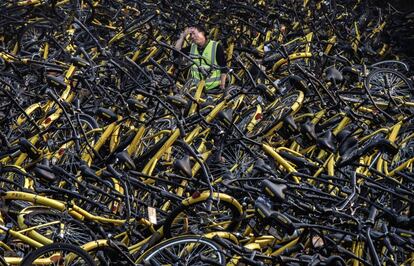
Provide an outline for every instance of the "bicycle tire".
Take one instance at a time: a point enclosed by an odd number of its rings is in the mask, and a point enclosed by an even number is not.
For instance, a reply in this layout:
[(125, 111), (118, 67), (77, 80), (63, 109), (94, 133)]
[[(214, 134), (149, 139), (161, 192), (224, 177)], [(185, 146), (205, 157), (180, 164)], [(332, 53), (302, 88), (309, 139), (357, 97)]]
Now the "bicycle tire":
[(409, 67), (406, 63), (396, 60), (385, 60), (383, 61), (382, 61), (372, 64), (371, 67), (386, 69), (390, 69), (398, 71), (403, 73), (407, 73), (409, 71)]
[[(96, 239), (96, 236), (91, 229), (88, 228), (85, 224), (70, 217), (63, 217), (63, 214), (56, 211), (41, 208), (40, 210), (36, 208), (37, 209), (27, 212), (23, 211), (20, 219), (19, 220), (21, 227), (28, 227), (35, 226), (40, 224), (44, 224), (55, 221), (61, 221), (64, 225), (64, 233), (63, 238), (65, 242), (79, 246), (94, 240)], [(55, 236), (56, 238), (61, 227), (61, 223), (51, 225), (39, 228), (35, 230), (29, 231), (29, 235), (36, 239), (46, 243), (49, 241), (53, 241)]]
[[(90, 146), (89, 148), (88, 143), (93, 147), (94, 143), (99, 139), (101, 133), (92, 131), (92, 130), (99, 128), (98, 124), (94, 118), (86, 114), (79, 114), (79, 121), (75, 118), (71, 118), (71, 121), (80, 137), (79, 141), (80, 151), (81, 154), (77, 154), (76, 149), (74, 143), (68, 145), (65, 143), (57, 148), (55, 151), (57, 156), (52, 158), (52, 164), (58, 164), (70, 172), (75, 173), (77, 170), (73, 163), (74, 159), (84, 153), (89, 152)], [(58, 129), (54, 133), (53, 138), (52, 136), (54, 142), (59, 143), (59, 141), (64, 142), (71, 139), (73, 135), (73, 131), (70, 125), (67, 120), (62, 118), (63, 123), (59, 125), (59, 121), (57, 121)], [(85, 135), (82, 133), (85, 132)]]
[[(136, 262), (146, 265), (145, 263), (150, 263), (150, 265), (164, 265), (170, 263), (173, 265), (178, 262), (182, 262), (183, 259), (185, 263), (179, 265), (225, 265), (225, 257), (220, 246), (212, 240), (210, 239), (199, 236), (179, 236), (164, 241), (154, 246), (141, 255)], [(202, 255), (212, 261), (203, 263), (200, 255)], [(186, 254), (185, 249), (191, 250), (190, 254)], [(165, 251), (168, 256), (163, 255)], [(194, 249), (199, 252), (193, 252)], [(171, 254), (175, 255), (177, 256), (171, 256)], [(186, 255), (187, 257), (183, 258)]]
[[(39, 56), (56, 59), (64, 52), (62, 48), (68, 46), (68, 41), (65, 35), (60, 33), (60, 32), (65, 30), (60, 26), (54, 24), (56, 23), (52, 20), (46, 20), (34, 23), (28, 25), (20, 31), (18, 38), (19, 47), (19, 51), (22, 55)], [(32, 69), (29, 73), (31, 73)]]
[(15, 141), (23, 137), (29, 139), (38, 133), (38, 131), (34, 124), (38, 125), (45, 117), (45, 112), (42, 108), (38, 102), (29, 106), (25, 111), (31, 121), (24, 115), (19, 112), (19, 114), (13, 123), (12, 127), (13, 135), (9, 142)]
[[(106, 245), (100, 245), (92, 249), (87, 249), (88, 253), (93, 259), (96, 264), (97, 265), (101, 266), (118, 265), (128, 265), (129, 262), (125, 256), (120, 255), (120, 251), (116, 248)], [(120, 246), (117, 242), (118, 248), (122, 248), (124, 252), (128, 253), (127, 247), (125, 246)], [(108, 242), (110, 241), (105, 241)]]
[[(185, 203), (180, 205), (176, 208), (167, 216), (163, 226), (164, 230), (163, 231), (166, 238), (170, 238), (179, 235), (184, 234), (189, 232), (197, 234), (202, 234), (215, 231), (228, 231), (230, 232), (235, 230), (239, 227), (242, 215), (241, 206), (237, 201), (237, 200), (231, 197), (225, 201), (223, 197), (221, 197), (219, 193), (215, 193), (214, 200), (216, 201), (211, 204), (211, 212), (207, 212), (207, 201), (205, 200), (197, 201), (191, 204), (188, 199), (183, 201)], [(214, 211), (220, 215), (215, 219), (213, 213)], [(190, 223), (190, 222), (195, 221), (192, 228)], [(214, 225), (218, 221), (221, 225)], [(191, 197), (197, 200), (196, 196)]]
[(245, 111), (240, 115), (240, 119), (234, 124), (244, 133), (246, 133), (250, 131), (256, 124), (260, 119), (262, 114), (255, 115), (259, 111), (257, 106), (252, 107), (254, 108), (250, 108)]
[[(214, 158), (209, 165), (210, 170), (214, 178), (217, 179), (223, 176), (225, 179), (232, 178), (230, 179), (236, 178), (237, 179), (250, 176), (252, 172), (253, 167), (258, 158), (258, 151), (254, 148), (257, 148), (248, 144), (237, 141), (231, 141), (223, 145), (223, 149), (220, 150), (219, 157)], [(226, 174), (231, 176), (225, 176)]]
[(156, 154), (159, 149), (163, 146), (170, 136), (172, 132), (169, 132), (171, 126), (169, 120), (164, 120), (162, 121), (158, 121), (154, 122), (151, 126), (146, 128), (144, 133), (136, 150), (134, 158), (138, 169), (145, 166), (148, 161)]
[[(61, 19), (66, 20), (68, 14), (72, 14), (77, 17), (77, 19), (83, 23), (89, 23), (93, 20), (95, 12), (94, 7), (90, 1), (88, 0), (71, 0), (66, 2), (65, 4), (61, 5), (58, 4), (59, 0), (53, 0), (52, 5), (53, 10), (55, 15)], [(87, 9), (83, 8), (86, 4), (87, 8)]]
[(390, 104), (395, 105), (398, 107), (402, 107), (405, 102), (414, 102), (414, 89), (408, 79), (401, 73), (392, 69), (378, 69), (369, 73), (364, 83), (365, 87), (371, 94), (374, 101), (378, 106), (380, 108), (388, 108)]
[(48, 32), (51, 29), (47, 25), (40, 23), (36, 23), (34, 24), (30, 24), (23, 28), (18, 37), (19, 48), (20, 52), (24, 55), (35, 53), (39, 52), (44, 42), (46, 41)]
[[(21, 265), (53, 265), (56, 263), (60, 263), (57, 265), (62, 265), (62, 258), (66, 253), (68, 257), (64, 257), (64, 265), (77, 265), (94, 266), (96, 265), (93, 260), (91, 256), (85, 251), (79, 247), (71, 244), (65, 243), (54, 243), (52, 244), (46, 245), (31, 252), (22, 260)], [(44, 259), (46, 262), (36, 262), (39, 258), (39, 260)], [(61, 250), (62, 254), (55, 254)]]
[(3, 180), (0, 181), (0, 188), (1, 188), (7, 191), (8, 190), (15, 190), (19, 191), (28, 186), (28, 180), (29, 176), (24, 174), (21, 170), (16, 167), (12, 166), (8, 166), (6, 165), (1, 169), (0, 174), (0, 175)]

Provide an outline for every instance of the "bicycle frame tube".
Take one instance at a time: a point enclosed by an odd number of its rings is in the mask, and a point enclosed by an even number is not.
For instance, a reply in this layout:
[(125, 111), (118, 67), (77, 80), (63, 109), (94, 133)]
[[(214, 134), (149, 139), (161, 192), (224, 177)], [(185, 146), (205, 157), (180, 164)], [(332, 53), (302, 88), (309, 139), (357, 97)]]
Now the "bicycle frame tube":
[(289, 62), (294, 60), (303, 58), (304, 59), (311, 58), (312, 56), (313, 55), (309, 52), (299, 52), (301, 53), (290, 54), (288, 57), (288, 59), (284, 58), (283, 58), (279, 60), (273, 65), (272, 70), (274, 72), (275, 72), (283, 65)]
[(178, 128), (174, 130), (172, 134), (169, 138), (164, 144), (157, 152), (149, 161), (145, 166), (143, 170), (142, 171), (144, 174), (151, 175), (153, 171), (155, 168), (157, 162), (161, 157), (171, 146), (178, 138), (180, 135), (180, 131)]
[[(202, 81), (201, 79), (197, 85), (197, 89), (196, 92), (194, 96), (194, 99), (199, 102), (202, 93), (205, 85), (205, 81), (203, 78)], [(191, 105), (190, 109), (188, 113), (188, 115), (190, 115), (194, 114), (197, 107), (197, 104), (193, 102)]]
[[(244, 213), (242, 207), (238, 201), (234, 198), (227, 194), (214, 192), (212, 198), (220, 201), (224, 201), (231, 204), (235, 206), (240, 213)], [(185, 206), (187, 206), (200, 202), (207, 200), (210, 196), (210, 192), (208, 191), (204, 191), (197, 197), (196, 198), (192, 197), (187, 198), (183, 200), (181, 204)]]
[[(267, 153), (272, 157), (273, 157), (275, 161), (276, 161), (290, 173), (292, 173), (296, 172), (296, 169), (287, 161), (270, 146), (266, 144), (262, 144), (262, 147), (266, 153)], [(296, 183), (300, 183), (300, 178), (296, 176), (293, 175), (292, 177)]]

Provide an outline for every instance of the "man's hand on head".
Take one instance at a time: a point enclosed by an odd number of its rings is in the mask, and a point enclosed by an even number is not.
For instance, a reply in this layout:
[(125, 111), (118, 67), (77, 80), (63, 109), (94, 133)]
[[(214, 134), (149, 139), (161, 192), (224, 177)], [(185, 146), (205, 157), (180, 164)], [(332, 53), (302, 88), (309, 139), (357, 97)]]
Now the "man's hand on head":
[(183, 32), (183, 36), (185, 37), (193, 32), (193, 27), (186, 27)]

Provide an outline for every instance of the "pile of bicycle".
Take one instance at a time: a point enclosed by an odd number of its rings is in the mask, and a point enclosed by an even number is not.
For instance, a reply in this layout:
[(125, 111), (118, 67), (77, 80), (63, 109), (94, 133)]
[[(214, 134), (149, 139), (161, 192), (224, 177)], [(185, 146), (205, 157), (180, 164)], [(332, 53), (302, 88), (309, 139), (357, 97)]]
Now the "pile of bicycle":
[[(328, 1), (225, 1), (7, 0), (0, 3), (0, 254), (0, 265), (356, 265), (414, 265), (414, 88), (408, 57), (401, 53), (395, 34), (409, 28), (410, 16), (388, 5), (380, 8), (370, 5), (369, 1), (346, 0)], [(189, 69), (198, 58), (181, 53), (173, 47), (180, 32), (194, 22), (208, 25), (210, 38), (221, 42), (226, 50), (228, 84), (223, 92), (212, 94), (204, 92), (205, 79), (197, 83), (187, 78)]]

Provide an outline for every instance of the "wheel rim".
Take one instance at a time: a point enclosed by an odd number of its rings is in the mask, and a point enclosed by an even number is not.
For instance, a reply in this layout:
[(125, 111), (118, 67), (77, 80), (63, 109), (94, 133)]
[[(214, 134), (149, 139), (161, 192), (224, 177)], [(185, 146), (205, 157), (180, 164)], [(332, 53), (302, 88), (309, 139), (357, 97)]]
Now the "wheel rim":
[[(73, 119), (72, 123), (77, 130), (80, 136), (79, 142), (80, 154), (76, 150), (76, 146), (74, 141), (71, 141), (59, 146), (55, 151), (57, 156), (52, 159), (52, 164), (58, 164), (62, 166), (67, 171), (72, 173), (76, 173), (78, 169), (75, 163), (80, 155), (86, 153), (90, 152), (88, 142), (92, 147), (99, 138), (99, 134), (93, 131), (96, 127), (86, 120), (81, 118), (80, 117), (78, 122), (77, 119)], [(53, 139), (56, 143), (63, 142), (71, 139), (73, 135), (72, 129), (69, 124), (70, 123), (65, 123), (63, 126), (59, 127), (54, 136)], [(85, 133), (86, 137), (82, 134), (82, 128)]]
[(212, 174), (215, 179), (220, 177), (225, 174), (231, 173), (231, 176), (235, 178), (242, 178), (247, 176), (251, 171), (251, 167), (255, 164), (253, 163), (257, 160), (257, 156), (251, 156), (254, 155), (245, 149), (248, 147), (243, 147), (241, 144), (235, 143), (234, 144), (226, 145), (223, 150), (220, 157), (209, 166)]
[(210, 243), (201, 239), (194, 239), (190, 240), (184, 239), (182, 240), (173, 242), (159, 249), (155, 252), (149, 255), (144, 261), (145, 262), (156, 263), (153, 265), (159, 265), (172, 263), (174, 265), (211, 265), (207, 263), (200, 260), (200, 254), (211, 260), (216, 261), (219, 263), (224, 263), (220, 251), (217, 247)]
[[(80, 224), (68, 218), (64, 218), (56, 213), (48, 212), (50, 213), (44, 212), (46, 213), (35, 213), (31, 216), (30, 221), (30, 225), (40, 225), (48, 223), (55, 221), (61, 221), (61, 223), (53, 224), (48, 226), (38, 228), (36, 231), (42, 235), (52, 240), (56, 237), (62, 237), (68, 243), (76, 245), (82, 245), (95, 239), (91, 234), (90, 230), (84, 227), (80, 227)], [(64, 231), (60, 236), (59, 233), (61, 229), (62, 222), (64, 225)]]
[(406, 80), (402, 75), (397, 72), (383, 70), (375, 72), (371, 75), (368, 81), (368, 87), (373, 97), (374, 101), (381, 103), (387, 104), (388, 101), (390, 101), (398, 106), (402, 104), (407, 101), (412, 101), (412, 90)]
[(176, 236), (188, 233), (197, 234), (202, 234), (215, 231), (232, 231), (235, 224), (234, 219), (236, 212), (231, 204), (223, 201), (216, 201), (212, 203), (211, 212), (207, 211), (208, 206), (207, 202), (200, 202), (191, 206), (182, 211), (175, 216), (172, 221), (168, 231), (171, 236)]

